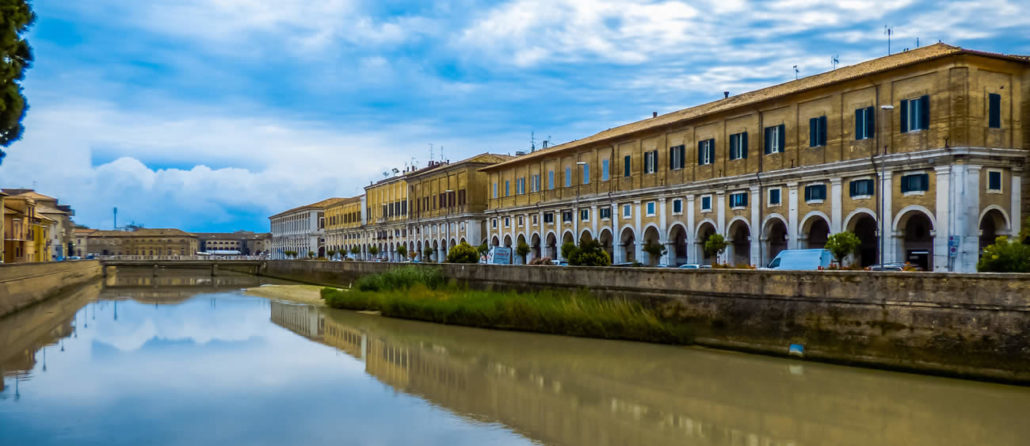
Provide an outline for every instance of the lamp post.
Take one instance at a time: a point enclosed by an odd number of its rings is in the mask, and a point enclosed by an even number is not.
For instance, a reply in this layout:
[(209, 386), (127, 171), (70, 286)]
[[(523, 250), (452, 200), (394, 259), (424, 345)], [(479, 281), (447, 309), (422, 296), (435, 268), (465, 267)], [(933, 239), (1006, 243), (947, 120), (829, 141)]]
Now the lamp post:
[[(884, 195), (892, 192), (883, 188), (886, 167), (885, 164), (885, 158), (887, 154), (889, 135), (884, 134), (884, 143), (881, 155), (880, 170), (880, 174), (881, 186), (878, 194), (879, 198), (878, 203), (879, 207), (878, 214), (880, 225), (880, 234), (879, 241), (880, 246), (878, 250), (879, 258), (878, 263), (883, 270), (884, 252), (887, 247), (888, 241), (886, 231), (885, 210)], [(894, 105), (880, 105), (881, 114), (881, 118), (888, 116), (890, 112), (894, 110)], [(888, 129), (886, 119), (880, 119), (881, 125), (881, 130)]]

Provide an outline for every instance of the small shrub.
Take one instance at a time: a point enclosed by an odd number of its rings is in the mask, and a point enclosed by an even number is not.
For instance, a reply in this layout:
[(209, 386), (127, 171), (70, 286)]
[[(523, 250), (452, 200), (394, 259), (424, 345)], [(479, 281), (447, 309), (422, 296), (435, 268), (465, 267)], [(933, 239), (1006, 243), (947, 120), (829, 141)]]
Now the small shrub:
[(649, 263), (653, 264), (657, 264), (660, 259), (667, 251), (667, 250), (663, 245), (652, 240), (649, 240), (643, 248), (643, 251), (649, 254)]
[(396, 249), (396, 253), (402, 258), (407, 257), (407, 247), (404, 245), (399, 245)]
[(466, 242), (462, 242), (449, 250), (447, 257), (447, 263), (478, 263), (480, 255), (477, 248), (470, 245)]
[(520, 241), (517, 245), (515, 252), (519, 256), (523, 259), (523, 262), (525, 262), (526, 256), (531, 252), (531, 248), (525, 241)]
[(409, 288), (416, 284), (420, 284), (432, 289), (442, 285), (447, 282), (441, 271), (437, 268), (413, 266), (405, 266), (394, 268), (382, 273), (364, 276), (355, 281), (355, 288), (362, 291), (384, 291)]
[(724, 237), (720, 234), (711, 234), (704, 242), (703, 250), (706, 257), (713, 257), (722, 253), (728, 245)]
[(586, 240), (568, 257), (570, 265), (585, 266), (607, 266), (611, 264), (611, 259), (609, 255), (604, 249), (598, 241), (594, 240)]
[(562, 244), (561, 249), (561, 257), (567, 260), (574, 254), (577, 249), (576, 244), (571, 241)]
[(1006, 236), (1001, 236), (996, 239), (995, 243), (984, 248), (977, 266), (977, 270), (983, 272), (1030, 272), (1030, 245), (1022, 243), (1017, 240), (1009, 240)]
[(861, 244), (861, 241), (857, 235), (851, 232), (843, 231), (829, 236), (825, 245), (825, 249), (829, 250), (835, 259), (838, 265), (843, 266), (844, 258), (853, 254), (857, 254)]

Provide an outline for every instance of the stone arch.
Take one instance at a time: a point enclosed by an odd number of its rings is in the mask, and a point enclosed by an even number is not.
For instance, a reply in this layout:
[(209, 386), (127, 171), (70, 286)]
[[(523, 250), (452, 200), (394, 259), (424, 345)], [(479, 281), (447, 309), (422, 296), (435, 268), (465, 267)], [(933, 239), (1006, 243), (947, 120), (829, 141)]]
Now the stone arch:
[(751, 264), (751, 240), (752, 234), (750, 225), (747, 220), (741, 217), (738, 217), (731, 220), (727, 228), (726, 240), (729, 246), (728, 247), (727, 259), (731, 265)]
[[(575, 243), (575, 235), (571, 230), (567, 230), (563, 232), (560, 244), (560, 247), (565, 245), (570, 242)], [(560, 254), (561, 259), (567, 259), (567, 254), (563, 250)]]
[(979, 251), (982, 252), (986, 246), (993, 244), (998, 236), (1005, 235), (1012, 235), (1011, 230), (1010, 221), (1004, 209), (996, 205), (989, 205), (981, 213), (978, 224), (979, 234)]
[(848, 214), (844, 219), (842, 227), (846, 230), (851, 231), (854, 224), (854, 220), (861, 217), (862, 215), (866, 215), (870, 217), (875, 221), (879, 222), (875, 212), (873, 210), (866, 208), (857, 208)]
[(500, 242), (498, 237), (497, 236), (493, 236), (491, 240), (491, 241), (490, 245), (495, 247), (500, 246)]
[[(513, 260), (515, 263), (528, 264), (529, 258), (522, 258), (516, 251), (518, 246), (522, 244), (527, 244), (525, 236), (523, 233), (519, 233), (516, 238), (515, 249), (513, 249)], [(532, 256), (532, 250), (529, 251), (531, 252), (527, 254), (527, 257)]]
[(851, 212), (844, 220), (844, 229), (855, 234), (860, 240), (859, 250), (857, 258), (852, 262), (864, 267), (878, 263), (879, 251), (879, 221), (874, 212), (866, 208), (860, 208)]
[(679, 222), (675, 222), (669, 227), (667, 236), (670, 264), (677, 265), (688, 263), (687, 229), (685, 225)]
[(614, 253), (613, 238), (611, 230), (606, 227), (601, 229), (598, 236), (598, 241), (601, 245), (604, 250), (608, 253), (610, 259), (614, 262)]
[(557, 237), (555, 231), (549, 231), (545, 238), (545, 243), (546, 257), (553, 259), (551, 260), (557, 259)]
[(633, 226), (625, 225), (620, 232), (619, 246), (623, 253), (623, 262), (634, 262), (637, 260), (635, 255), (636, 247), (636, 236)]
[(704, 252), (704, 244), (710, 236), (717, 233), (717, 228), (713, 220), (706, 219), (698, 225), (695, 239), (696, 251), (695, 259), (699, 259), (699, 263), (712, 265), (718, 258), (714, 256), (706, 256)]
[(827, 239), (830, 234), (830, 218), (824, 213), (820, 211), (810, 211), (801, 221), (799, 228), (800, 235), (798, 240), (802, 242), (804, 249), (822, 249), (825, 245)]
[[(644, 246), (654, 245), (663, 246), (662, 241), (662, 235), (657, 225), (651, 224), (647, 224), (643, 231), (643, 238)], [(659, 264), (661, 257), (659, 256), (654, 256), (644, 251), (644, 261), (642, 262), (649, 266), (654, 266)]]
[(586, 240), (593, 240), (594, 236), (590, 228), (585, 228), (580, 232), (579, 236), (578, 243), (581, 244)]
[(541, 238), (538, 232), (533, 232), (530, 237), (530, 241), (531, 253), (532, 258), (540, 258), (542, 253), (541, 248)]
[(934, 240), (936, 236), (936, 222), (931, 212), (923, 206), (912, 205), (904, 208), (899, 212), (894, 221), (895, 235), (900, 241), (898, 247), (901, 260), (929, 271), (933, 269), (934, 246)]

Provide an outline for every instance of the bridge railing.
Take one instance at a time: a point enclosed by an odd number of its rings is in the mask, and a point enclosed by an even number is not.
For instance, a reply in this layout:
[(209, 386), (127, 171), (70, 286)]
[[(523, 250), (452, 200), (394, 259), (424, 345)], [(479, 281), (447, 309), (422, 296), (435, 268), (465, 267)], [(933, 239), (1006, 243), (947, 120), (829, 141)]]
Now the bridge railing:
[(193, 255), (131, 255), (108, 255), (94, 257), (99, 260), (112, 261), (201, 261), (224, 260), (247, 260), (251, 261), (260, 260), (267, 260), (268, 256), (223, 255), (225, 256), (213, 255), (207, 255), (203, 256)]

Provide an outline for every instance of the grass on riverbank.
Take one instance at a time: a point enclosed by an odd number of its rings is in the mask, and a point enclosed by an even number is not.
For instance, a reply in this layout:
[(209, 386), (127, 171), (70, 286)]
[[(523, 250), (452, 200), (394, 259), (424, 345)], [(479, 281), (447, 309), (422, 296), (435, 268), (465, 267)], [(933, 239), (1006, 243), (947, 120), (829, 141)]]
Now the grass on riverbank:
[(352, 290), (323, 289), (321, 293), (329, 307), (356, 310), (368, 310), (379, 311), (385, 316), (457, 325), (527, 331), (575, 336), (681, 344), (691, 343), (690, 333), (685, 324), (663, 319), (654, 311), (636, 302), (623, 299), (601, 299), (587, 292), (549, 291), (522, 293), (511, 291), (485, 291), (465, 289), (446, 282), (437, 269), (409, 267), (396, 269), (383, 274), (363, 277)]

